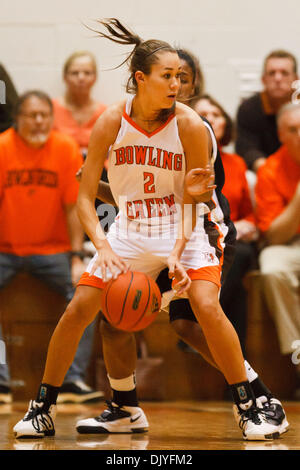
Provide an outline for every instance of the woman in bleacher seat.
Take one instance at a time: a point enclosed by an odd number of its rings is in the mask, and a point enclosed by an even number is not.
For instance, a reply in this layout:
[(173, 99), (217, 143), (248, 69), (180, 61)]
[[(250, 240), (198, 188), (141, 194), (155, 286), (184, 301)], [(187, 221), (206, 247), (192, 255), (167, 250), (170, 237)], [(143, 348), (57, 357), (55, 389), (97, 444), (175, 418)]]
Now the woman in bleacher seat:
[(54, 128), (73, 137), (79, 145), (82, 155), (86, 155), (88, 144), (93, 126), (99, 117), (106, 108), (106, 105), (93, 98), (92, 94), (92, 90), (97, 80), (98, 74), (96, 60), (93, 54), (87, 51), (77, 51), (67, 58), (63, 68), (63, 76), (66, 87), (64, 95), (53, 100), (54, 112)]

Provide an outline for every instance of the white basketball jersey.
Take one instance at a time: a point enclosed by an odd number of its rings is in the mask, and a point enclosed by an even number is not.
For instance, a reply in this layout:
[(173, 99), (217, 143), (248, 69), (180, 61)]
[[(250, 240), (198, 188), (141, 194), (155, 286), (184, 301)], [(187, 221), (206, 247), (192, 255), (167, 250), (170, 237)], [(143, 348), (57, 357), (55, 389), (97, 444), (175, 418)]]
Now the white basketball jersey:
[[(134, 96), (130, 96), (127, 101), (121, 121), (120, 129), (117, 137), (109, 152), (108, 175), (111, 191), (120, 210), (120, 218), (126, 217), (142, 224), (163, 226), (172, 224), (176, 225), (180, 218), (179, 209), (182, 203), (186, 165), (184, 151), (179, 135), (176, 115), (172, 114), (164, 124), (154, 131), (150, 133), (141, 128), (130, 118), (132, 103)], [(218, 213), (216, 219), (220, 220), (224, 217), (214, 193), (213, 198), (214, 203), (211, 207), (214, 216)], [(212, 157), (213, 163), (217, 154), (217, 145), (216, 140), (209, 126), (204, 122), (210, 133), (213, 146)], [(206, 214), (209, 210), (207, 204), (201, 203), (197, 205), (204, 207), (199, 213)]]
[(112, 193), (122, 213), (132, 220), (151, 225), (170, 223), (170, 217), (176, 222), (176, 204), (181, 204), (183, 194), (184, 178), (186, 169), (184, 151), (179, 136), (176, 115), (171, 115), (167, 121), (157, 129), (150, 133), (140, 128), (130, 117), (133, 95), (128, 100), (122, 117), (120, 130), (115, 142), (111, 147), (109, 154), (108, 177)]
[[(129, 263), (132, 270), (144, 272), (156, 279), (160, 271), (166, 267), (168, 258), (177, 238), (181, 235), (178, 230), (182, 203), (186, 165), (183, 148), (179, 135), (176, 115), (171, 115), (167, 121), (153, 132), (149, 133), (139, 127), (130, 117), (133, 96), (127, 101), (116, 140), (109, 150), (108, 174), (110, 186), (115, 200), (121, 210), (108, 231), (107, 239), (114, 252)], [(191, 233), (181, 256), (181, 263), (186, 270), (195, 270), (211, 266), (222, 266), (224, 242), (228, 229), (224, 222), (222, 211), (214, 191), (212, 199), (206, 203), (197, 204), (199, 211), (196, 224)], [(217, 146), (212, 130), (207, 126), (210, 132), (213, 145), (212, 160), (216, 160)], [(87, 273), (92, 271), (97, 253), (87, 267)], [(96, 268), (95, 277), (102, 277), (102, 269)]]

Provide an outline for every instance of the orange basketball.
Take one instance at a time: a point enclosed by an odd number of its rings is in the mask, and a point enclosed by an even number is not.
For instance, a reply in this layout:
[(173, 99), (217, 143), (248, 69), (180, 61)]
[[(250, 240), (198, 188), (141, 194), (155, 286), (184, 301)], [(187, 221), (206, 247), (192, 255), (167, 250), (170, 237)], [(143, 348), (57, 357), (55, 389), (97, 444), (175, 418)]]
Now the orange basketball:
[(119, 329), (127, 331), (138, 331), (143, 329), (150, 325), (154, 320), (159, 312), (161, 304), (161, 296), (159, 288), (154, 280), (144, 273), (128, 271), (119, 275), (117, 279), (109, 281), (105, 288), (102, 303), (102, 310), (106, 318), (110, 324)]

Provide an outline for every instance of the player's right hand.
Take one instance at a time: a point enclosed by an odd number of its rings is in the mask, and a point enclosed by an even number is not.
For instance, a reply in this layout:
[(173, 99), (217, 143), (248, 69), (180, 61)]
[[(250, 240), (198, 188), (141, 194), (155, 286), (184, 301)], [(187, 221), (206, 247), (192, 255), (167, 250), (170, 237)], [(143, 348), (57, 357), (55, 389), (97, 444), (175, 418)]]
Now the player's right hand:
[(116, 254), (109, 245), (97, 250), (98, 255), (90, 272), (90, 276), (94, 275), (96, 270), (100, 268), (103, 281), (106, 282), (108, 281), (108, 270), (111, 274), (113, 279), (117, 278), (119, 274), (127, 272), (129, 268), (128, 264), (120, 257)]
[(186, 271), (180, 262), (176, 255), (171, 254), (168, 258), (167, 263), (169, 270), (168, 276), (173, 280), (172, 287), (176, 292), (178, 296), (182, 295), (184, 292), (188, 291), (191, 285), (191, 280)]

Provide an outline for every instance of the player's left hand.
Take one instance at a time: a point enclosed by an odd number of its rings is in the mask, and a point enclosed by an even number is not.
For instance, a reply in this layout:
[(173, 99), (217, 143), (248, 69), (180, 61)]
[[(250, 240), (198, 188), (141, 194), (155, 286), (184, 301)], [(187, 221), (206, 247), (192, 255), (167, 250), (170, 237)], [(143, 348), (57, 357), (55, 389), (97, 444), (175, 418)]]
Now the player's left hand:
[(169, 278), (177, 280), (173, 287), (174, 290), (176, 290), (177, 295), (181, 295), (189, 289), (191, 285), (191, 280), (184, 268), (178, 259), (178, 256), (170, 255), (167, 262), (169, 269)]
[(185, 186), (188, 193), (193, 197), (199, 196), (203, 194), (216, 188), (216, 186), (214, 183), (214, 179), (215, 177), (213, 168), (209, 165), (205, 168), (195, 168), (191, 170), (186, 174), (185, 179)]

